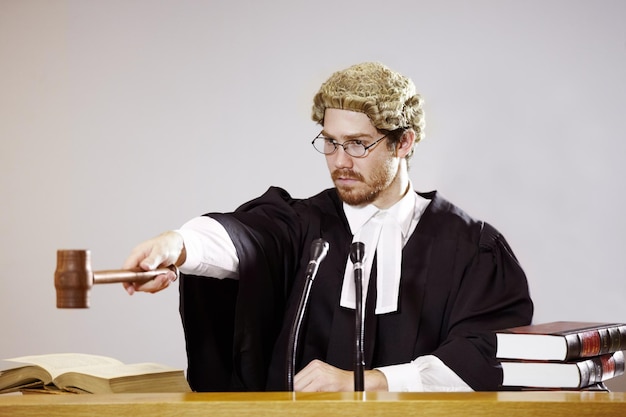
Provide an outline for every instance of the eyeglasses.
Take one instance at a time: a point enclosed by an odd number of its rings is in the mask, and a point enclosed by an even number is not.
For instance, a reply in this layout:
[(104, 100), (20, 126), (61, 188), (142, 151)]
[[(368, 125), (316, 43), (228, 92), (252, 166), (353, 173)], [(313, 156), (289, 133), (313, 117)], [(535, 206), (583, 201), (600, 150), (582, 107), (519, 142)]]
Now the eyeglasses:
[(317, 151), (325, 155), (329, 155), (335, 153), (339, 147), (342, 147), (345, 152), (350, 156), (359, 158), (364, 157), (368, 154), (368, 150), (373, 147), (388, 136), (389, 133), (367, 146), (360, 140), (349, 140), (343, 143), (339, 143), (333, 139), (327, 138), (320, 133), (311, 143)]

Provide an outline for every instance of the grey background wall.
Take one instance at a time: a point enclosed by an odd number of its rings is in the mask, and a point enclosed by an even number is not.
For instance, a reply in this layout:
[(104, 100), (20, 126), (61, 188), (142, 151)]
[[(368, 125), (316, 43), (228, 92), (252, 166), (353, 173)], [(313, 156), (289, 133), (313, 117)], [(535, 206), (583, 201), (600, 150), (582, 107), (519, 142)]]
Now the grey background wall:
[(410, 174), (419, 190), (436, 189), (476, 217), (489, 221), (504, 233), (526, 271), (536, 306), (535, 323), (556, 320), (626, 321), (624, 189), (626, 142), (623, 131), (626, 111), (626, 2), (618, 0), (335, 1), (180, 1), (0, 0), (0, 330), (0, 358), (59, 351), (91, 352), (114, 356), (129, 362), (148, 360), (186, 366), (176, 287), (154, 295), (127, 296), (119, 285), (96, 287), (90, 310), (56, 310), (52, 282), (57, 249), (90, 248), (95, 270), (118, 268), (136, 244), (205, 211), (229, 211), (275, 184), (289, 190), (295, 197), (305, 197), (331, 185), (323, 159), (309, 144), (320, 129), (310, 121), (310, 104), (317, 87), (334, 71), (365, 60), (378, 60), (411, 77), (426, 100), (427, 138), (419, 145)]

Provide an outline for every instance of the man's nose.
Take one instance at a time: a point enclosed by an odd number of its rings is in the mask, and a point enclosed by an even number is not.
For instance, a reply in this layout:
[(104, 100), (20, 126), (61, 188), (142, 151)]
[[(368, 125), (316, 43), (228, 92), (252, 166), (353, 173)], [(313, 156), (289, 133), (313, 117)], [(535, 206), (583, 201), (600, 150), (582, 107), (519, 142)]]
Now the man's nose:
[(335, 167), (340, 168), (351, 168), (353, 164), (353, 160), (351, 156), (346, 152), (342, 146), (337, 146), (337, 150), (329, 156), (334, 159), (332, 161)]

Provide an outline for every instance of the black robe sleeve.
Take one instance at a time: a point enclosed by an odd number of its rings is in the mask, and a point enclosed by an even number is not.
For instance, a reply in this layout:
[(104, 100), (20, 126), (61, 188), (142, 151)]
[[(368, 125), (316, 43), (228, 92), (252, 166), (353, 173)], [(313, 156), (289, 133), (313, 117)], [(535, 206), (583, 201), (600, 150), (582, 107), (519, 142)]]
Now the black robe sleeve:
[(184, 276), (181, 280), (180, 312), (185, 332), (188, 363), (188, 377), (192, 389), (199, 391), (265, 391), (268, 369), (276, 338), (283, 322), (286, 299), (292, 284), (289, 278), (294, 275), (302, 254), (301, 246), (308, 244), (302, 241), (302, 223), (296, 210), (291, 206), (295, 201), (282, 189), (271, 187), (264, 195), (241, 206), (233, 213), (212, 213), (206, 214), (222, 224), (233, 241), (239, 260), (239, 279), (236, 283), (220, 282), (202, 277)]
[(476, 391), (495, 390), (501, 389), (502, 375), (501, 367), (495, 357), (496, 347), (495, 330), (514, 326), (530, 324), (533, 312), (533, 306), (524, 272), (503, 236), (489, 224), (481, 223), (480, 235), (477, 250), (464, 271), (458, 275), (460, 279), (451, 292), (450, 306), (447, 310), (447, 328), (444, 341), (433, 353)]
[(217, 279), (201, 276), (181, 274), (179, 284), (180, 301), (179, 308), (185, 339), (187, 358), (187, 379), (193, 391), (201, 392), (230, 391), (234, 389), (232, 382), (233, 366), (233, 334), (238, 284), (238, 280), (226, 279)]

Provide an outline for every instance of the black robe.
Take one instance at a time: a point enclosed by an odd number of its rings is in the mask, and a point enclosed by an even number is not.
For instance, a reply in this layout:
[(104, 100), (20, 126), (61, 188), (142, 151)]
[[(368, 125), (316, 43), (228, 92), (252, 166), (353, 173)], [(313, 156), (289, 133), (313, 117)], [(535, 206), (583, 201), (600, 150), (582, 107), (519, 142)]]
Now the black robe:
[[(302, 325), (296, 372), (314, 358), (349, 371), (354, 365), (354, 311), (340, 306), (339, 301), (352, 235), (335, 189), (328, 189), (309, 199), (294, 199), (283, 189), (272, 187), (264, 195), (241, 206), (234, 213), (208, 213), (224, 226), (234, 243), (240, 263), (239, 280), (218, 280), (204, 277), (182, 276), (180, 285), (181, 299), (180, 311), (185, 332), (188, 361), (188, 380), (195, 391), (257, 391), (286, 389), (286, 359), (288, 336), (304, 285), (305, 268), (309, 261), (311, 241), (321, 237), (330, 243), (328, 255), (321, 264), (311, 290), (306, 315)], [(431, 201), (403, 250), (398, 312), (373, 315), (376, 285), (371, 285), (366, 304), (365, 349), (366, 369), (409, 362), (422, 355), (434, 354), (475, 390), (501, 390), (502, 371), (495, 357), (496, 342), (493, 330), (531, 323), (533, 308), (525, 275), (503, 236), (489, 224), (475, 220), (434, 192), (419, 195)], [(374, 284), (376, 271), (374, 262), (371, 280)]]

